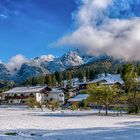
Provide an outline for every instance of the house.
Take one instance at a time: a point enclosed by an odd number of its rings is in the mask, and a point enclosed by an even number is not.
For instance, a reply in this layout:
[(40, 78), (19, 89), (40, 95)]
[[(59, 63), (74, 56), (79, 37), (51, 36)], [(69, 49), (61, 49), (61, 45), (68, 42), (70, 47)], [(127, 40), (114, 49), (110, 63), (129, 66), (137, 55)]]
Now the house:
[(73, 88), (78, 86), (79, 82), (79, 78), (74, 78), (70, 80), (64, 80), (63, 83), (64, 84), (63, 87), (66, 88), (69, 86), (73, 87)]
[(64, 94), (62, 90), (54, 89), (52, 89), (46, 86), (35, 86), (31, 87), (16, 87), (12, 89), (5, 92), (1, 93), (2, 101), (6, 102), (4, 103), (17, 104), (24, 104), (26, 103), (28, 98), (33, 97), (35, 97), (36, 101), (41, 103), (47, 101), (49, 102), (51, 100), (52, 102), (52, 100), (56, 101), (60, 104), (63, 104), (64, 102)]
[(116, 74), (112, 75), (114, 74), (110, 74), (104, 75), (106, 74), (100, 74), (98, 77), (98, 78), (88, 82), (79, 83), (79, 88), (80, 90), (84, 90), (87, 89), (87, 85), (90, 84), (94, 83), (108, 85), (112, 85), (116, 84), (116, 85), (120, 86), (124, 84), (124, 82), (121, 78), (120, 74)]
[(62, 90), (58, 88), (55, 88), (51, 90), (51, 92), (50, 90), (46, 96), (46, 100), (47, 102), (52, 101), (56, 101), (60, 104), (58, 105), (63, 105), (64, 103), (64, 98), (65, 98), (63, 90)]
[(67, 102), (72, 104), (73, 105), (77, 106), (78, 107), (80, 103), (88, 98), (90, 96), (87, 94), (80, 94), (74, 97), (75, 98), (70, 98)]

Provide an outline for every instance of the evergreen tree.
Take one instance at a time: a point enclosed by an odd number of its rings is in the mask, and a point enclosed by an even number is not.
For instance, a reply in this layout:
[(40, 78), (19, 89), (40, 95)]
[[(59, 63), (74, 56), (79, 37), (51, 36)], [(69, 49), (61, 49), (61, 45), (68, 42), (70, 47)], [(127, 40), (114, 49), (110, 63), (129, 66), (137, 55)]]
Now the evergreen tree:
[(57, 83), (56, 78), (54, 74), (52, 75), (51, 76), (51, 80), (52, 78), (51, 85), (53, 87), (57, 85)]
[(132, 106), (136, 109), (134, 109), (136, 114), (138, 113), (139, 105), (140, 105), (137, 100), (139, 96), (139, 92), (137, 92), (138, 90), (138, 75), (136, 71), (135, 70), (135, 66), (132, 64), (126, 64), (128, 65), (124, 65), (122, 71), (122, 78), (124, 81), (125, 89), (128, 94), (128, 102), (131, 108)]
[(93, 70), (90, 70), (89, 76), (90, 80), (93, 80), (95, 76), (95, 74)]
[(60, 72), (55, 72), (55, 76), (58, 83), (60, 85), (63, 79), (62, 73)]
[(38, 79), (38, 84), (43, 85), (45, 82), (45, 77), (43, 76), (39, 76)]
[(71, 88), (72, 86), (72, 77), (70, 72), (68, 72), (67, 75), (67, 88)]
[(45, 80), (45, 84), (49, 85), (47, 86), (52, 86), (52, 79), (51, 75), (46, 75)]
[(35, 86), (38, 84), (38, 78), (36, 77), (32, 77), (32, 85)]
[(86, 77), (87, 81), (90, 80), (90, 69), (88, 67), (86, 70)]
[(81, 70), (80, 69), (78, 76), (80, 82), (83, 82), (84, 76), (84, 72)]
[(140, 77), (140, 64), (138, 64), (137, 69), (138, 74)]
[(24, 82), (26, 83), (23, 83), (23, 85), (28, 86), (32, 86), (32, 78), (29, 78), (29, 79)]
[(131, 92), (136, 90), (138, 83), (138, 76), (136, 71), (135, 70), (135, 66), (132, 64), (128, 64), (124, 65), (122, 69), (121, 76), (124, 81), (126, 92)]
[(67, 80), (67, 73), (68, 72), (64, 71), (62, 77), (63, 75), (63, 80)]

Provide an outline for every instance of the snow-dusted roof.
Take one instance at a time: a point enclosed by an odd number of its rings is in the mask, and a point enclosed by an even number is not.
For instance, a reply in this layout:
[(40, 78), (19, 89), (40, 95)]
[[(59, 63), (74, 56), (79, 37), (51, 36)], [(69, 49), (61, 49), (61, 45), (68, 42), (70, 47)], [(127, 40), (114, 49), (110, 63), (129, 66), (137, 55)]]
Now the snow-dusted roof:
[(101, 80), (106, 80), (107, 81), (106, 84), (113, 84), (117, 82), (120, 82), (118, 83), (123, 84), (124, 83), (122, 79), (121, 78), (120, 74), (116, 74), (114, 75), (108, 74), (106, 77), (105, 75), (97, 79), (100, 81)]
[(71, 98), (67, 101), (69, 102), (73, 102), (76, 101), (80, 102), (78, 101), (82, 101), (88, 98), (89, 95), (87, 94), (80, 94), (74, 97), (75, 98)]
[(51, 93), (55, 93), (56, 94), (63, 93), (63, 91), (62, 90), (58, 88), (53, 88), (55, 89), (51, 89), (53, 90), (49, 92)]
[[(77, 87), (79, 83), (79, 78), (74, 78), (72, 79), (71, 80), (71, 86), (73, 87)], [(62, 81), (64, 82), (64, 86), (65, 88), (68, 83), (68, 80), (67, 80)]]
[(17, 93), (33, 93), (42, 92), (40, 91), (46, 88), (46, 86), (34, 86), (32, 87), (16, 87), (8, 91), (2, 93), (10, 94)]
[[(105, 82), (103, 83), (108, 84), (114, 84), (118, 82), (118, 83), (123, 84), (124, 82), (121, 78), (120, 74), (116, 74), (112, 75), (113, 74), (107, 74), (107, 76), (104, 75), (106, 74), (102, 74), (98, 77), (100, 78), (94, 79), (95, 80), (88, 82), (84, 82), (86, 83), (85, 84), (96, 83), (97, 83), (104, 80)], [(84, 84), (85, 83), (81, 83), (82, 84)]]

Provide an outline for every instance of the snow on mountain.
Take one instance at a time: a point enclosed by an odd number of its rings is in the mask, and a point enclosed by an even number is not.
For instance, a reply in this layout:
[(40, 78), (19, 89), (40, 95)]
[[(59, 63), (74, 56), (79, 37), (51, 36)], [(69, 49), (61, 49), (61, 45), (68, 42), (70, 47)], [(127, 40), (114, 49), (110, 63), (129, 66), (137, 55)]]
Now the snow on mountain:
[(35, 57), (34, 60), (40, 62), (40, 63), (43, 62), (49, 62), (54, 61), (54, 60), (56, 57), (52, 55), (43, 55), (39, 57)]
[(30, 77), (34, 77), (44, 75), (48, 73), (49, 73), (47, 69), (46, 69), (39, 65), (41, 64), (37, 62), (32, 60), (33, 61), (28, 62), (23, 64), (20, 69), (14, 77), (14, 80), (20, 82), (22, 82), (30, 78)]
[(48, 70), (52, 73), (56, 72), (57, 71), (64, 71), (66, 68), (61, 60), (57, 59), (56, 61), (52, 61), (48, 63)]
[(64, 66), (69, 67), (76, 66), (84, 64), (84, 61), (80, 55), (77, 51), (69, 51), (68, 53), (64, 54), (61, 58), (61, 60), (64, 65)]
[(15, 76), (15, 78), (14, 79), (19, 81), (20, 78), (20, 81), (24, 81), (29, 78), (32, 77), (38, 76), (40, 75), (44, 75), (49, 73), (53, 73), (57, 71), (64, 71), (64, 70), (73, 66), (77, 66), (85, 63), (83, 59), (78, 52), (74, 51), (69, 51), (69, 52), (63, 55), (62, 57), (58, 58), (57, 58), (52, 55), (43, 55), (39, 57), (37, 57), (28, 61), (28, 62), (23, 64), (20, 69)]
[(31, 77), (34, 77), (47, 74), (56, 72), (57, 71), (62, 71), (66, 70), (66, 69), (74, 66), (78, 66), (83, 64), (87, 64), (93, 62), (97, 60), (99, 60), (105, 57), (106, 56), (97, 56), (99, 57), (94, 56), (90, 56), (81, 54), (77, 51), (69, 51), (61, 57), (59, 58), (54, 57), (56, 56), (50, 55), (43, 55), (39, 57), (35, 57), (35, 58), (29, 60), (21, 65), (20, 69), (16, 71), (15, 72), (14, 74), (8, 71), (8, 70), (4, 64), (0, 64), (0, 79), (8, 80), (12, 77), (13, 80), (18, 82), (22, 82), (26, 80)]
[(87, 58), (89, 59), (85, 59), (85, 64), (91, 63), (96, 61), (108, 59), (112, 58), (106, 55), (101, 55), (97, 56), (93, 56), (91, 58), (91, 56)]

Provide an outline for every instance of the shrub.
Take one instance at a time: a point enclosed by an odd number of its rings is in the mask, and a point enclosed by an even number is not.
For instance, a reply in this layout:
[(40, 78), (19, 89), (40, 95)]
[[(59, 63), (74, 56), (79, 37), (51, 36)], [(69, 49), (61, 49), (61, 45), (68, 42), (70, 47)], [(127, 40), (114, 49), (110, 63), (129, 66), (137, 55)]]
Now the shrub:
[(7, 132), (9, 133), (5, 133), (5, 135), (12, 136), (14, 136), (19, 135), (15, 132)]
[(50, 103), (52, 111), (55, 111), (59, 106), (58, 102), (52, 100)]
[(37, 103), (35, 98), (34, 97), (30, 97), (29, 99), (28, 97), (27, 104), (28, 106), (33, 109), (36, 105)]
[(77, 110), (78, 109), (76, 105), (72, 105), (71, 108), (71, 110)]
[(37, 109), (38, 108), (42, 109), (40, 110), (43, 111), (43, 106), (40, 102), (36, 102)]

